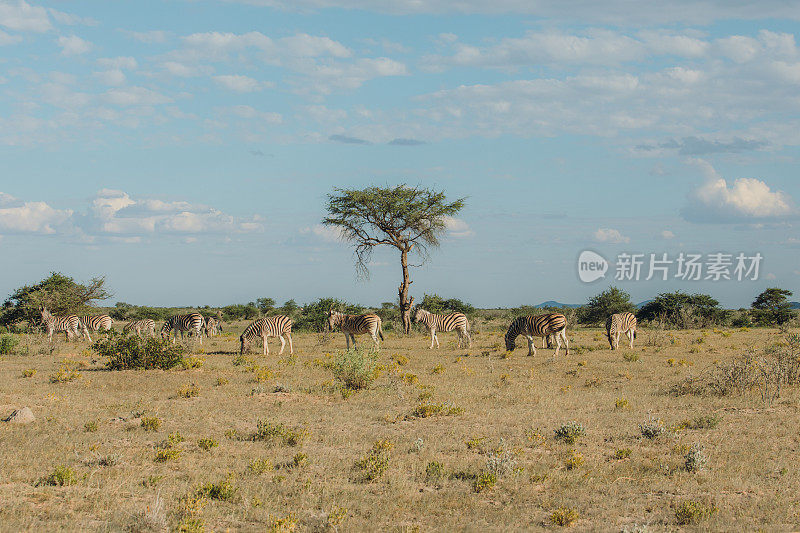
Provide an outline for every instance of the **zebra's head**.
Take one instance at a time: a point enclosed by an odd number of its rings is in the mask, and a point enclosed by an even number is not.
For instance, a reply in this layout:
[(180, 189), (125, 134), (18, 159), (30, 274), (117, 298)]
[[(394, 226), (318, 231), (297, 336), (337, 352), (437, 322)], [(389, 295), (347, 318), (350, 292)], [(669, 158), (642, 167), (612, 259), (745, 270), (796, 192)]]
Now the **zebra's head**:
[(510, 335), (512, 334), (509, 332), (511, 331), (507, 332), (505, 336), (505, 340), (506, 350), (509, 351), (513, 351), (515, 348), (515, 336)]
[(428, 314), (428, 312), (421, 308), (417, 308), (414, 314), (414, 320), (417, 324), (418, 323)]
[(40, 307), (40, 311), (42, 322), (46, 323), (49, 322), (52, 317), (52, 315), (46, 307)]
[(332, 331), (337, 324), (338, 318), (341, 314), (336, 311), (331, 307), (328, 312), (327, 319), (328, 329)]
[(163, 324), (161, 330), (160, 329), (161, 338), (165, 340), (169, 338), (169, 332), (171, 328), (171, 325), (169, 320)]

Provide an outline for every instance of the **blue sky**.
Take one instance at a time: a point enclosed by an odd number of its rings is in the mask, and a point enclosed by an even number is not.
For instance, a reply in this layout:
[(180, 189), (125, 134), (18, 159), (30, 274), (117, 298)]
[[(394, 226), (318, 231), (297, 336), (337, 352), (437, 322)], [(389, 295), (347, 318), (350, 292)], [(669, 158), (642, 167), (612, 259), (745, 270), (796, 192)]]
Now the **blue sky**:
[[(80, 279), (105, 274), (117, 300), (154, 305), (216, 305), (268, 297), (302, 302), (329, 295), (370, 305), (395, 299), (399, 276), (398, 260), (390, 250), (375, 254), (369, 281), (355, 279), (351, 249), (320, 224), (331, 188), (406, 183), (437, 188), (468, 201), (428, 263), (412, 272), (414, 295), (435, 292), (483, 306), (510, 306), (552, 300), (578, 303), (615, 282), (639, 301), (666, 290), (709, 292), (729, 307), (746, 306), (767, 285), (798, 290), (798, 147), (800, 143), (800, 15), (789, 3), (767, 0), (754, 7), (709, 0), (634, 7), (624, 0), (554, 2), (453, 0), (370, 2), (363, 0), (295, 0), (88, 2), (0, 1), (0, 294), (59, 270)], [(576, 258), (588, 248), (612, 260), (620, 253), (761, 253), (764, 258), (756, 281), (613, 281), (613, 274), (589, 285), (578, 280)]]

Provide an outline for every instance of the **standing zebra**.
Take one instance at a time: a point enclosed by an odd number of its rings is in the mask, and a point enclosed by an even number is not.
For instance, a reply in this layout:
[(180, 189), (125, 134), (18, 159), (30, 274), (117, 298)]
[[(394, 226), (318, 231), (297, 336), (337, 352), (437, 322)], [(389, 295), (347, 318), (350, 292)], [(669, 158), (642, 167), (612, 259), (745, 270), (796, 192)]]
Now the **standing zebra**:
[(112, 329), (113, 321), (109, 315), (105, 314), (101, 314), (97, 315), (90, 315), (81, 317), (81, 319), (89, 331), (107, 331)]
[[(50, 342), (52, 342), (53, 333), (64, 331), (68, 342), (72, 336), (79, 337), (84, 334), (91, 343), (92, 341), (85, 323), (76, 315), (58, 316), (52, 315), (47, 308), (41, 308), (41, 318), (44, 325), (46, 333)], [(79, 336), (79, 329), (81, 333)]]
[(132, 331), (138, 336), (142, 336), (143, 331), (151, 336), (155, 336), (155, 322), (151, 319), (143, 319), (141, 320), (133, 320), (126, 324), (123, 329), (123, 333), (128, 333)]
[(223, 312), (220, 310), (218, 310), (215, 317), (216, 325), (218, 332), (223, 332)]
[(440, 347), (437, 334), (437, 331), (447, 332), (457, 330), (458, 334), (458, 347), (462, 347), (462, 341), (466, 339), (468, 347), (471, 347), (471, 338), (468, 332), (470, 328), (467, 317), (462, 313), (458, 312), (447, 315), (441, 315), (433, 314), (421, 308), (417, 308), (415, 315), (415, 323), (424, 323), (431, 337), (431, 344), (429, 349), (433, 349), (434, 341), (438, 349)]
[(255, 321), (246, 327), (240, 337), (240, 355), (244, 353), (247, 341), (253, 339), (261, 337), (263, 345), (263, 355), (269, 355), (268, 342), (268, 337), (279, 337), (281, 341), (281, 347), (279, 355), (283, 353), (286, 341), (285, 342), (284, 335), (288, 338), (290, 349), (290, 354), (293, 354), (293, 347), (291, 334), (292, 324), (292, 320), (288, 317), (284, 315), (279, 315), (271, 317), (262, 318)]
[(348, 350), (350, 346), (350, 341), (351, 337), (355, 348), (356, 344), (355, 335), (359, 335), (369, 333), (375, 344), (376, 348), (379, 348), (378, 336), (384, 341), (381, 325), (381, 320), (379, 316), (375, 314), (349, 315), (336, 311), (331, 308), (328, 314), (328, 326), (331, 331), (337, 326), (345, 335)]
[(204, 329), (207, 337), (211, 337), (217, 335), (219, 330), (219, 322), (213, 317), (210, 316), (205, 319)]
[(523, 335), (527, 338), (529, 350), (528, 355), (536, 356), (536, 349), (534, 343), (534, 337), (537, 336), (545, 338), (552, 334), (555, 338), (556, 342), (556, 350), (553, 357), (557, 356), (563, 340), (566, 350), (566, 355), (569, 355), (569, 346), (566, 334), (566, 317), (562, 314), (555, 313), (530, 316), (517, 317), (511, 324), (505, 336), (506, 349), (512, 352), (515, 348), (515, 340), (518, 335)]
[(629, 338), (631, 350), (633, 347), (633, 341), (636, 337), (637, 321), (635, 315), (629, 312), (614, 314), (609, 317), (606, 322), (606, 326), (607, 336), (612, 350), (618, 349), (620, 336), (624, 333)]
[(202, 332), (205, 327), (205, 321), (200, 313), (194, 312), (183, 315), (176, 315), (167, 320), (161, 328), (161, 335), (163, 339), (169, 338), (172, 331), (176, 334), (172, 341), (174, 345), (176, 336), (179, 331), (183, 340), (184, 332), (194, 333), (202, 346)]

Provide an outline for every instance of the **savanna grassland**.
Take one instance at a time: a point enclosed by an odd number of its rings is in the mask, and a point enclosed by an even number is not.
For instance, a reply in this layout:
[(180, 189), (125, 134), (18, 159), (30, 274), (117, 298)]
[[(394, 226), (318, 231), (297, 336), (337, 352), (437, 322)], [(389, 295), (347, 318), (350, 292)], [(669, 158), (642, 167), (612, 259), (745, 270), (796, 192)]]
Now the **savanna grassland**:
[(505, 354), (500, 322), (474, 325), (472, 349), (456, 349), (455, 334), (440, 334), (441, 350), (427, 350), (429, 340), (420, 333), (405, 338), (389, 332), (378, 359), (378, 377), (365, 391), (344, 391), (331, 372), (337, 353), (344, 349), (343, 335), (294, 334), (295, 357), (278, 356), (274, 338), (267, 358), (255, 346), (244, 358), (238, 357), (238, 335), (245, 323), (230, 325), (224, 335), (204, 341), (202, 352), (191, 338), (189, 364), (174, 370), (108, 371), (86, 342), (65, 344), (62, 336), (51, 355), (43, 336), (20, 337), (28, 355), (4, 355), (0, 361), (0, 417), (28, 405), (38, 419), (29, 425), (0, 424), (0, 528), (5, 531), (100, 530), (273, 531), (523, 531), (538, 530), (659, 531), (689, 530), (788, 531), (800, 528), (798, 453), (800, 445), (800, 393), (796, 386), (784, 386), (776, 400), (764, 400), (758, 390), (720, 395), (697, 389), (692, 395), (673, 390), (689, 376), (705, 375), (711, 365), (783, 340), (776, 329), (640, 330), (636, 348), (611, 351), (600, 329), (569, 328), (572, 353), (554, 360), (548, 348), (529, 358), (522, 337), (512, 355)]

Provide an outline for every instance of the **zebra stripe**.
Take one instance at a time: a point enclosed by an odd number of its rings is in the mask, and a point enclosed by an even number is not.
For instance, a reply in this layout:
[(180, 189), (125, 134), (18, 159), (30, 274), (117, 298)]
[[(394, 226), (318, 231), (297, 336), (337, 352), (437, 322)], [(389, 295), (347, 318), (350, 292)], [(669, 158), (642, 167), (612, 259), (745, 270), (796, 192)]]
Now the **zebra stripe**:
[(469, 328), (469, 323), (465, 314), (457, 312), (446, 315), (433, 314), (421, 308), (417, 308), (414, 321), (418, 323), (423, 323), (426, 327), (431, 337), (431, 344), (430, 349), (432, 349), (435, 342), (438, 349), (439, 345), (437, 331), (447, 332), (457, 330), (458, 334), (458, 346), (461, 347), (463, 340), (466, 340), (468, 347), (471, 347), (471, 338), (468, 332)]
[(609, 317), (606, 322), (606, 328), (607, 336), (612, 350), (617, 349), (619, 345), (619, 341), (621, 334), (626, 334), (630, 342), (630, 348), (633, 349), (633, 341), (636, 337), (637, 320), (634, 314), (628, 312), (623, 313), (614, 314)]
[(355, 335), (368, 334), (373, 338), (376, 348), (379, 348), (378, 336), (384, 341), (382, 333), (381, 320), (379, 316), (375, 314), (349, 315), (330, 309), (328, 315), (328, 323), (329, 329), (339, 328), (345, 335), (348, 350), (351, 338), (355, 347), (356, 344)]
[(179, 331), (183, 340), (184, 336), (184, 332), (194, 333), (202, 346), (202, 336), (201, 334), (205, 327), (205, 321), (200, 313), (193, 312), (188, 314), (180, 315), (176, 315), (167, 320), (161, 328), (161, 335), (163, 339), (169, 338), (171, 332), (174, 332), (173, 343), (174, 345), (176, 336)]
[(536, 355), (536, 348), (534, 344), (534, 337), (541, 337), (544, 339), (553, 334), (557, 343), (554, 357), (558, 355), (559, 350), (563, 340), (566, 350), (566, 355), (569, 355), (569, 347), (566, 332), (567, 321), (565, 315), (558, 313), (540, 315), (517, 317), (511, 324), (505, 336), (506, 349), (512, 352), (515, 348), (515, 341), (517, 336), (521, 335), (525, 336), (528, 342), (529, 351), (528, 355)]
[[(44, 324), (46, 333), (50, 342), (52, 342), (52, 337), (54, 333), (61, 332), (65, 332), (66, 340), (69, 341), (72, 336), (79, 337), (84, 334), (90, 343), (92, 342), (87, 328), (83, 321), (76, 315), (58, 316), (53, 316), (45, 307), (41, 311), (42, 324)], [(79, 336), (79, 329), (81, 333)]]
[(151, 336), (155, 336), (155, 322), (151, 319), (143, 319), (141, 320), (133, 320), (126, 324), (123, 329), (123, 333), (128, 333), (132, 331), (138, 336), (142, 336), (143, 331)]
[(291, 334), (292, 324), (292, 320), (288, 317), (284, 315), (279, 315), (275, 316), (259, 319), (248, 325), (240, 336), (240, 354), (244, 353), (246, 347), (247, 341), (258, 338), (262, 338), (263, 348), (263, 353), (266, 357), (269, 353), (267, 337), (279, 337), (281, 341), (281, 347), (279, 355), (283, 353), (285, 345), (284, 335), (288, 338), (290, 349), (290, 354), (293, 354), (293, 347)]
[(106, 331), (112, 328), (113, 321), (109, 315), (105, 314), (100, 314), (98, 315), (90, 315), (81, 317), (81, 319), (86, 326), (90, 331)]
[(204, 328), (205, 330), (206, 336), (211, 337), (217, 335), (219, 330), (219, 324), (214, 317), (209, 316), (205, 320)]

